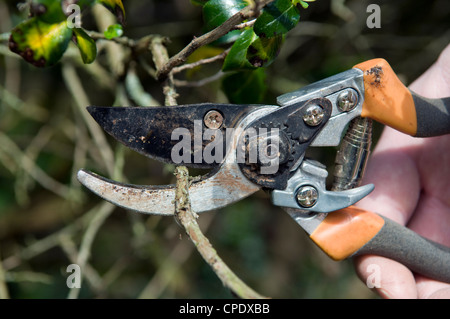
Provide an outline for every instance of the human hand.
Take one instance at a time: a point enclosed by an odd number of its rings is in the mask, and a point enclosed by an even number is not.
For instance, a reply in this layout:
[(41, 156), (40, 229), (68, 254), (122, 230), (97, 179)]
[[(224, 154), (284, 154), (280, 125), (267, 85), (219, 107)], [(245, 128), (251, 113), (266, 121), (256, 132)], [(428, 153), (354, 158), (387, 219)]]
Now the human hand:
[[(450, 135), (430, 138), (415, 138), (386, 127), (370, 158), (363, 184), (374, 183), (375, 187), (373, 193), (358, 203), (359, 207), (378, 213), (406, 226), (422, 236), (450, 247)], [(382, 298), (450, 298), (450, 284), (435, 281), (413, 273), (403, 265), (395, 261), (383, 257), (368, 255), (355, 258), (355, 264), (358, 275), (365, 283), (371, 274), (369, 265), (377, 265), (380, 272), (380, 287), (374, 288)], [(440, 98), (450, 96), (450, 44), (444, 50), (435, 64), (410, 86), (411, 90), (425, 97), (434, 98)]]

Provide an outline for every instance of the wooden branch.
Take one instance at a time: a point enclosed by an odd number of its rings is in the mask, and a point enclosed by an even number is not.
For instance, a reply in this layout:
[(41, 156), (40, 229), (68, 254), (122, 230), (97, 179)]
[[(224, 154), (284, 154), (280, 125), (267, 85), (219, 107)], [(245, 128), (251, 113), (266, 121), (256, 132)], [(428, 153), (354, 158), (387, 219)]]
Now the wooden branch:
[[(165, 44), (167, 40), (162, 37), (153, 37), (149, 45), (149, 49), (152, 53), (154, 63), (157, 70), (161, 68), (167, 63), (168, 59), (168, 53)], [(178, 105), (176, 99), (178, 95), (176, 92), (175, 87), (173, 81), (173, 76), (171, 75), (164, 79), (163, 84), (163, 92), (165, 96), (165, 105), (170, 106)]]
[(62, 75), (67, 88), (71, 94), (80, 113), (90, 132), (103, 160), (105, 167), (110, 175), (112, 176), (114, 172), (114, 154), (107, 141), (105, 134), (95, 121), (85, 110), (86, 106), (91, 105), (84, 89), (81, 81), (74, 67), (70, 64), (64, 64), (62, 68)]
[(226, 50), (215, 56), (208, 58), (202, 59), (198, 61), (191, 63), (182, 65), (178, 67), (173, 68), (172, 73), (173, 74), (181, 72), (188, 69), (192, 69), (199, 66), (206, 64), (212, 63), (216, 61), (224, 60), (228, 54), (230, 50), (230, 48)]
[[(225, 286), (229, 288), (238, 296), (242, 298), (253, 299), (265, 298), (245, 285), (229, 268), (218, 255), (216, 251), (212, 246), (207, 238), (202, 232), (196, 220), (197, 214), (191, 210), (189, 195), (189, 189), (190, 183), (188, 169), (183, 166), (178, 166), (175, 171), (175, 175), (177, 179), (175, 194), (175, 216), (205, 261), (209, 264)], [(149, 48), (153, 56), (153, 60), (157, 70), (167, 65), (169, 59), (163, 38), (154, 37), (151, 42)], [(174, 87), (172, 73), (165, 78), (163, 85), (163, 90), (166, 97), (165, 105), (177, 105), (176, 98), (177, 94)]]
[(219, 256), (216, 251), (212, 246), (208, 239), (202, 232), (197, 222), (198, 215), (191, 210), (189, 199), (189, 188), (190, 184), (188, 171), (186, 167), (177, 167), (175, 171), (175, 175), (177, 179), (175, 194), (175, 203), (176, 217), (184, 228), (186, 233), (193, 242), (204, 260), (210, 265), (224, 285), (239, 297), (245, 299), (260, 299), (265, 298), (246, 285), (240, 278), (236, 276), (233, 272), (224, 262)]
[(174, 79), (174, 85), (178, 87), (200, 87), (210, 83), (216, 81), (222, 77), (223, 77), (225, 73), (224, 72), (220, 70), (215, 74), (209, 77), (196, 81), (190, 81), (180, 80)]
[(243, 9), (231, 17), (221, 25), (209, 32), (199, 37), (195, 37), (188, 45), (175, 55), (169, 59), (167, 63), (158, 69), (157, 76), (158, 80), (163, 81), (168, 77), (174, 67), (178, 66), (185, 62), (190, 55), (197, 49), (202, 46), (206, 45), (217, 40), (236, 28), (236, 26), (248, 19), (258, 16), (261, 9), (274, 0), (260, 0), (251, 5), (247, 6)]
[(3, 264), (1, 258), (1, 254), (0, 257), (0, 299), (9, 299), (10, 297), (8, 287), (6, 283), (5, 272), (3, 266)]

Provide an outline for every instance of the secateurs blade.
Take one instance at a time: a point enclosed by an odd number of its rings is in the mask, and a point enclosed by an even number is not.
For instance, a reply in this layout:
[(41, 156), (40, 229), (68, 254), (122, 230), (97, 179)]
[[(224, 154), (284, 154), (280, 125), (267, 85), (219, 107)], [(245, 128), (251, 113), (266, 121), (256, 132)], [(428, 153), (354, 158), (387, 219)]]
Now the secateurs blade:
[[(171, 107), (87, 107), (90, 114), (114, 138), (136, 152), (163, 162), (212, 169), (209, 174), (191, 184), (189, 191), (193, 211), (200, 213), (223, 207), (240, 200), (263, 188), (269, 193), (273, 204), (284, 208), (322, 250), (336, 261), (359, 254), (374, 253), (398, 260), (417, 272), (439, 280), (450, 282), (450, 249), (429, 241), (393, 222), (376, 214), (358, 209), (351, 206), (372, 192), (374, 185), (359, 186), (370, 152), (370, 130), (368, 124), (372, 119), (412, 136), (427, 137), (450, 133), (450, 98), (432, 100), (424, 98), (410, 91), (403, 85), (385, 60), (375, 59), (360, 64), (349, 70), (279, 97), (276, 105), (199, 104)], [(119, 183), (81, 169), (77, 175), (81, 183), (104, 199), (124, 208), (147, 214), (174, 215), (174, 185), (158, 186), (139, 186)], [(337, 182), (331, 190), (327, 189), (326, 180), (328, 172), (325, 166), (304, 156), (310, 147), (342, 146), (337, 155), (335, 177)]]

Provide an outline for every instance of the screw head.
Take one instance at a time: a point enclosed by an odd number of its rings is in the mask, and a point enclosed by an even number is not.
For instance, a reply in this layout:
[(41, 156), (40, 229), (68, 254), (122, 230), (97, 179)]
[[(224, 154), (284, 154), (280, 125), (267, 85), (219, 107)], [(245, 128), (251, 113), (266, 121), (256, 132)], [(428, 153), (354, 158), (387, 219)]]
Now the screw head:
[(205, 116), (204, 117), (204, 122), (205, 126), (211, 129), (218, 129), (222, 126), (223, 122), (224, 119), (222, 114), (218, 111), (216, 110), (212, 110), (208, 112), (207, 112)]
[(304, 122), (308, 125), (311, 126), (316, 126), (320, 124), (323, 120), (324, 116), (324, 111), (322, 107), (318, 105), (312, 105), (307, 108), (305, 113), (303, 117)]
[(358, 102), (358, 98), (357, 94), (354, 90), (350, 89), (339, 94), (337, 101), (338, 108), (342, 111), (347, 112), (353, 110), (356, 106)]
[(312, 186), (308, 185), (299, 188), (296, 194), (296, 199), (298, 204), (302, 207), (306, 208), (310, 208), (314, 206), (317, 202), (318, 198), (318, 192), (316, 188)]

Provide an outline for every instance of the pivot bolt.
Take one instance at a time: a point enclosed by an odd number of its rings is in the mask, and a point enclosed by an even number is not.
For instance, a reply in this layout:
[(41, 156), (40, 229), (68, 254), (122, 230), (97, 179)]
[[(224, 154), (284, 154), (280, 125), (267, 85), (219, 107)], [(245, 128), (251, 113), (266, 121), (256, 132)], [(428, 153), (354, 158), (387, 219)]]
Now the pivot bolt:
[(356, 106), (358, 102), (358, 97), (356, 92), (352, 89), (348, 89), (338, 95), (337, 103), (339, 110), (346, 112), (353, 110)]
[(316, 188), (312, 186), (308, 185), (307, 186), (303, 186), (299, 188), (296, 194), (296, 198), (297, 202), (301, 207), (306, 208), (310, 208), (314, 206), (317, 202), (318, 198), (318, 192)]
[(303, 117), (304, 122), (308, 125), (311, 126), (317, 126), (323, 121), (324, 117), (324, 111), (322, 107), (318, 105), (312, 105), (307, 108), (305, 113)]
[(204, 123), (207, 128), (212, 129), (218, 129), (222, 126), (223, 122), (224, 119), (222, 114), (218, 111), (216, 110), (212, 110), (208, 112), (207, 112), (205, 116), (204, 117)]

